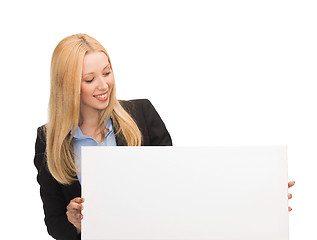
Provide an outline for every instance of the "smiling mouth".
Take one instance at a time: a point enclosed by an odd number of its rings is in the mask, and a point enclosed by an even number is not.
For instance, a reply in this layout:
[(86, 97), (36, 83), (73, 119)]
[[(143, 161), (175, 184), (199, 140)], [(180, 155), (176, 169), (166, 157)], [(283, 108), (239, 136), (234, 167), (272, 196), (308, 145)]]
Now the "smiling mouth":
[(99, 100), (107, 100), (108, 96), (108, 92), (103, 93), (98, 95), (92, 95)]

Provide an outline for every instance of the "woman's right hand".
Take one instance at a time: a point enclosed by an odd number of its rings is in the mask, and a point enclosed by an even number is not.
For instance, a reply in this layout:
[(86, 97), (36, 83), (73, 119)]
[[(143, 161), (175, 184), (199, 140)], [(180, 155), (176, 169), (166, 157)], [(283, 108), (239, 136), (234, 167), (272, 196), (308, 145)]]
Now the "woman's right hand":
[(67, 211), (66, 214), (69, 222), (73, 224), (76, 227), (78, 235), (81, 231), (81, 220), (83, 219), (83, 215), (81, 214), (81, 210), (83, 210), (83, 206), (82, 203), (84, 202), (84, 198), (78, 197), (71, 200), (67, 207)]

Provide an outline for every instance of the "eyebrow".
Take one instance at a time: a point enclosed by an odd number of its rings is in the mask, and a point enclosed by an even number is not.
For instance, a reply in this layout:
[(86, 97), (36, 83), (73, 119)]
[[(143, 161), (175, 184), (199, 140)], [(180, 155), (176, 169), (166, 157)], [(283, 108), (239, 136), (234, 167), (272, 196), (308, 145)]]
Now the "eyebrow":
[[(91, 73), (87, 73), (83, 75), (83, 77), (90, 74), (93, 74), (95, 72), (89, 72)], [(108, 63), (103, 70), (104, 70), (111, 65), (109, 64), (111, 63)]]

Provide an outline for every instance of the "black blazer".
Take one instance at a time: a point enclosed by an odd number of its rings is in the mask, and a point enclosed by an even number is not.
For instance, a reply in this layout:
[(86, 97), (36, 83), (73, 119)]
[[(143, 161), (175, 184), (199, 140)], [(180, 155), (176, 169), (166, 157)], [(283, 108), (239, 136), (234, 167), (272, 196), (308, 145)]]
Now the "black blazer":
[[(68, 220), (66, 214), (66, 208), (70, 201), (75, 198), (81, 196), (81, 187), (79, 181), (75, 181), (70, 185), (63, 185), (59, 183), (53, 178), (48, 169), (45, 155), (46, 147), (45, 125), (38, 128), (35, 149), (34, 163), (38, 171), (37, 180), (40, 186), (40, 193), (43, 203), (43, 207), (45, 216), (44, 220), (47, 227), (48, 232), (53, 238), (61, 240), (70, 240), (81, 239), (81, 236), (77, 234), (76, 229)], [(140, 99), (139, 100), (121, 101), (120, 102), (123, 107), (133, 118), (141, 131), (143, 139), (142, 144), (144, 146), (171, 146), (172, 142), (171, 138), (162, 120), (148, 99)], [(116, 138), (117, 145), (121, 146), (125, 146), (126, 142), (122, 135), (118, 134)], [(115, 133), (118, 129), (114, 129)]]

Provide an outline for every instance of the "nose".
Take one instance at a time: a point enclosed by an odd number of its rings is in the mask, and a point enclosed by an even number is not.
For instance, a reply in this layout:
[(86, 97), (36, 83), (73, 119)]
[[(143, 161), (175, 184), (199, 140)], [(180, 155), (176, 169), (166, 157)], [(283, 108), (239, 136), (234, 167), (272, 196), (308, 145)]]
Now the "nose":
[(98, 80), (98, 84), (97, 89), (102, 91), (104, 90), (108, 90), (109, 87), (105, 78), (101, 77), (99, 77)]

